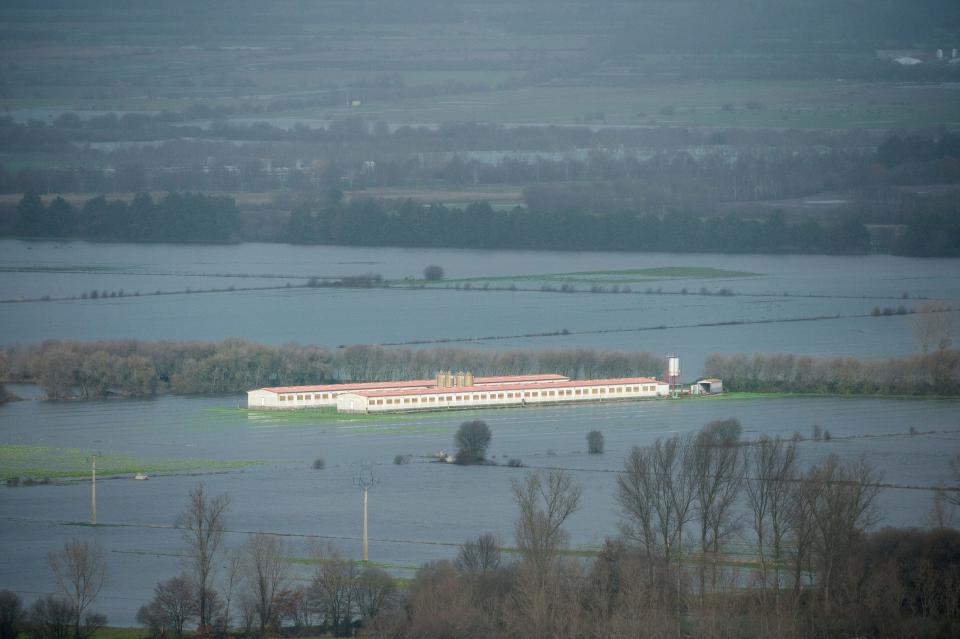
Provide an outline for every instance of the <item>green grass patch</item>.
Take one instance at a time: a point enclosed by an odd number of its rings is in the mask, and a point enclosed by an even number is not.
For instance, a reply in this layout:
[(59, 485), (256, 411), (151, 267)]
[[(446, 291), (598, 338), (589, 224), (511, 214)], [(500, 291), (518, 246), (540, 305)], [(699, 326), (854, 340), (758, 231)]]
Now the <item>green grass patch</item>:
[[(0, 478), (23, 477), (38, 478), (42, 477), (57, 478), (83, 477), (90, 473), (90, 458), (93, 452), (87, 449), (38, 447), (15, 445), (0, 445)], [(234, 470), (265, 462), (254, 460), (157, 459), (147, 459), (121, 454), (106, 453), (97, 456), (97, 474), (106, 475), (145, 473), (166, 473)]]
[[(761, 275), (757, 273), (706, 267), (679, 266), (630, 269), (542, 274), (523, 274), (500, 276), (444, 279), (441, 283), (508, 282), (534, 281), (539, 282), (560, 282), (590, 284), (624, 284), (649, 282), (659, 280), (692, 279), (724, 279), (754, 277)], [(395, 282), (399, 284), (411, 285), (410, 280)]]
[(145, 636), (147, 632), (145, 628), (111, 627), (106, 627), (100, 629), (92, 635), (92, 639), (139, 639)]

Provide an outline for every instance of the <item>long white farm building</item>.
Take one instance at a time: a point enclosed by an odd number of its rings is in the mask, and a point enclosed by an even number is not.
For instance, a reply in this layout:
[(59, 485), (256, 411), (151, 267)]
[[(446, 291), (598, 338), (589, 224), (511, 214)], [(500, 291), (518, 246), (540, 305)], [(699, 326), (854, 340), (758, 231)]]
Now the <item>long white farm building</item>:
[(651, 378), (643, 377), (585, 380), (572, 380), (566, 376), (551, 374), (484, 377), (474, 377), (468, 373), (439, 373), (436, 379), (313, 386), (265, 388), (248, 392), (248, 408), (281, 408), (336, 407), (338, 412), (371, 413), (534, 405), (571, 402), (620, 400), (667, 397), (670, 389), (667, 383)]

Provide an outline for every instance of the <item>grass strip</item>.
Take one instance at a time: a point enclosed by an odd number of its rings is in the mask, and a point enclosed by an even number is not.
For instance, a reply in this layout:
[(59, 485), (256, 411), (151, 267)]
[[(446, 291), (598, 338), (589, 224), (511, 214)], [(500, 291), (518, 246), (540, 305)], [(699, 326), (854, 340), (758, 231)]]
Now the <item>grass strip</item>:
[[(39, 447), (0, 444), (0, 478), (29, 477), (69, 478), (87, 476), (90, 472), (90, 458), (94, 452), (88, 449)], [(122, 454), (108, 453), (97, 455), (97, 470), (100, 475), (147, 473), (170, 473), (190, 471), (213, 471), (234, 470), (265, 462), (257, 460), (156, 459), (148, 459)]]

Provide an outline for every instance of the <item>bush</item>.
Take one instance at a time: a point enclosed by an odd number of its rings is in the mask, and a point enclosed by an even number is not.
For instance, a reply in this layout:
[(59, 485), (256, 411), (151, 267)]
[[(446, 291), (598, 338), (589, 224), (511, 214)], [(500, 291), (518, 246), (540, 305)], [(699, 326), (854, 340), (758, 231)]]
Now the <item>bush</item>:
[(21, 481), (19, 477), (11, 477), (6, 480), (6, 485), (9, 487), (17, 487), (20, 485)]
[(518, 458), (510, 458), (507, 463), (507, 467), (519, 468), (524, 466), (523, 461)]
[(589, 454), (602, 454), (604, 451), (604, 438), (602, 433), (596, 429), (588, 433), (586, 437), (587, 441), (588, 451)]
[(403, 465), (409, 463), (410, 459), (410, 455), (401, 455), (399, 454), (394, 456), (393, 463), (396, 465)]
[(313, 469), (320, 470), (325, 468), (325, 460), (322, 458), (316, 458), (312, 465)]
[(442, 267), (435, 264), (431, 264), (424, 268), (423, 274), (426, 281), (438, 281), (444, 278), (444, 271)]

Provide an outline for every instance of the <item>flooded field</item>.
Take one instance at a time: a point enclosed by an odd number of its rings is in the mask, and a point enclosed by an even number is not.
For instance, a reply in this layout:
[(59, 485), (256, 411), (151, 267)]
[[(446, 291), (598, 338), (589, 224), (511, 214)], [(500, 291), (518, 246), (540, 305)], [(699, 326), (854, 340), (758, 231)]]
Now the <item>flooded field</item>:
[[(180, 571), (181, 534), (172, 527), (191, 487), (202, 480), (212, 492), (231, 494), (228, 544), (239, 545), (251, 531), (285, 534), (292, 559), (304, 556), (307, 542), (330, 539), (348, 556), (358, 555), (361, 501), (352, 481), (361, 464), (371, 464), (381, 482), (371, 493), (371, 558), (403, 577), (427, 560), (452, 557), (463, 540), (489, 530), (511, 547), (514, 506), (509, 483), (527, 471), (502, 465), (516, 457), (529, 467), (568, 467), (584, 488), (584, 508), (570, 520), (571, 543), (590, 550), (618, 531), (613, 482), (628, 450), (665, 435), (693, 431), (714, 418), (737, 417), (744, 423), (744, 437), (808, 435), (815, 424), (831, 432), (833, 440), (800, 445), (806, 463), (830, 453), (866, 457), (884, 473), (883, 507), (886, 525), (924, 525), (934, 486), (949, 478), (948, 459), (960, 449), (960, 400), (785, 398), (645, 402), (353, 419), (313, 414), (250, 414), (237, 408), (243, 396), (59, 403), (29, 400), (0, 407), (0, 450), (8, 466), (53, 475), (52, 485), (0, 489), (1, 544), (20, 551), (0, 555), (0, 585), (36, 595), (53, 590), (45, 556), (71, 535), (98, 539), (108, 551), (110, 582), (97, 605), (118, 625), (130, 624), (155, 583)], [(960, 261), (871, 257), (683, 255), (379, 249), (269, 245), (187, 246), (0, 241), (0, 325), (5, 345), (55, 339), (144, 339), (219, 340), (233, 335), (274, 345), (295, 342), (328, 346), (368, 343), (473, 347), (484, 349), (590, 347), (680, 354), (687, 379), (696, 377), (707, 354), (760, 351), (873, 358), (915, 352), (908, 315), (873, 316), (873, 308), (908, 309), (930, 297), (960, 307)], [(456, 425), (475, 416), (491, 424), (496, 467), (455, 467), (429, 463), (429, 455), (452, 448)], [(88, 527), (89, 486), (63, 477), (95, 451), (125, 474), (98, 482), (99, 527)], [(334, 278), (380, 272), (394, 288), (355, 289), (302, 287), (310, 277)], [(448, 281), (423, 288), (415, 281), (429, 263), (443, 266)], [(605, 433), (606, 454), (586, 455), (585, 434), (595, 428)], [(149, 482), (129, 480), (137, 469), (151, 472)], [(412, 455), (411, 464), (393, 465), (395, 455)], [(566, 285), (576, 288), (572, 293), (546, 291)], [(325, 459), (325, 470), (311, 468), (317, 457)], [(47, 296), (63, 301), (14, 301)], [(958, 313), (952, 312), (954, 334), (959, 334)]]
[[(569, 520), (572, 546), (592, 550), (617, 531), (618, 513), (614, 497), (615, 474), (631, 446), (650, 444), (658, 437), (695, 430), (714, 418), (737, 417), (743, 421), (745, 439), (798, 432), (809, 438), (814, 423), (831, 432), (833, 440), (800, 444), (805, 463), (833, 452), (845, 457), (864, 455), (882, 471), (884, 483), (928, 488), (949, 479), (948, 459), (960, 448), (960, 401), (820, 398), (738, 399), (663, 401), (392, 416), (351, 422), (307, 413), (250, 413), (236, 409), (237, 397), (188, 398), (166, 397), (151, 401), (61, 402), (26, 401), (0, 407), (3, 445), (83, 449), (148, 461), (158, 459), (208, 460), (209, 468), (152, 476), (148, 482), (131, 481), (130, 475), (98, 481), (98, 528), (89, 528), (89, 484), (81, 481), (0, 490), (1, 544), (22, 550), (0, 558), (0, 588), (11, 585), (36, 593), (50, 592), (54, 586), (44, 558), (70, 535), (97, 539), (107, 548), (111, 580), (98, 605), (118, 624), (133, 623), (136, 610), (149, 596), (153, 583), (180, 571), (181, 536), (172, 526), (192, 486), (202, 480), (211, 492), (231, 495), (228, 544), (239, 545), (250, 532), (267, 531), (286, 535), (292, 557), (304, 556), (306, 543), (330, 540), (347, 556), (359, 556), (361, 500), (352, 480), (362, 464), (370, 464), (381, 483), (371, 491), (371, 558), (400, 576), (410, 576), (421, 562), (455, 556), (459, 542), (488, 530), (498, 535), (506, 547), (513, 546), (512, 526), (515, 515), (509, 484), (528, 470), (505, 467), (459, 467), (430, 463), (429, 455), (452, 448), (454, 430), (464, 419), (483, 418), (494, 432), (490, 453), (500, 464), (517, 457), (527, 466), (570, 468), (584, 489), (583, 509)], [(882, 491), (883, 525), (923, 525), (930, 507), (932, 490), (891, 488)], [(606, 453), (586, 455), (585, 434), (594, 428), (604, 432)], [(393, 457), (412, 454), (409, 465), (393, 465)], [(223, 466), (236, 459), (251, 464), (226, 471)], [(327, 466), (315, 471), (311, 463), (320, 456)]]
[[(771, 351), (813, 355), (894, 356), (913, 352), (915, 347), (905, 315), (870, 317), (874, 307), (909, 310), (924, 298), (941, 299), (960, 307), (960, 260), (924, 260), (889, 257), (675, 255), (283, 246), (279, 245), (189, 246), (0, 241), (0, 300), (76, 297), (68, 300), (0, 303), (0, 319), (5, 343), (25, 343), (53, 339), (151, 339), (218, 340), (232, 336), (273, 344), (294, 342), (330, 346), (377, 343), (419, 345), (436, 339), (445, 344), (493, 349), (587, 347), (679, 353), (689, 375), (695, 376), (708, 353)], [(301, 288), (311, 277), (335, 278), (375, 272), (404, 288), (349, 289)], [(441, 264), (450, 280), (433, 288), (405, 288), (405, 278), (417, 279), (427, 264)], [(573, 293), (543, 292), (544, 285), (558, 291), (566, 282), (575, 288)], [(960, 314), (953, 312), (954, 328), (960, 330)], [(99, 299), (80, 298), (97, 290)], [(124, 297), (108, 297), (123, 289)], [(598, 285), (606, 292), (590, 293)]]

